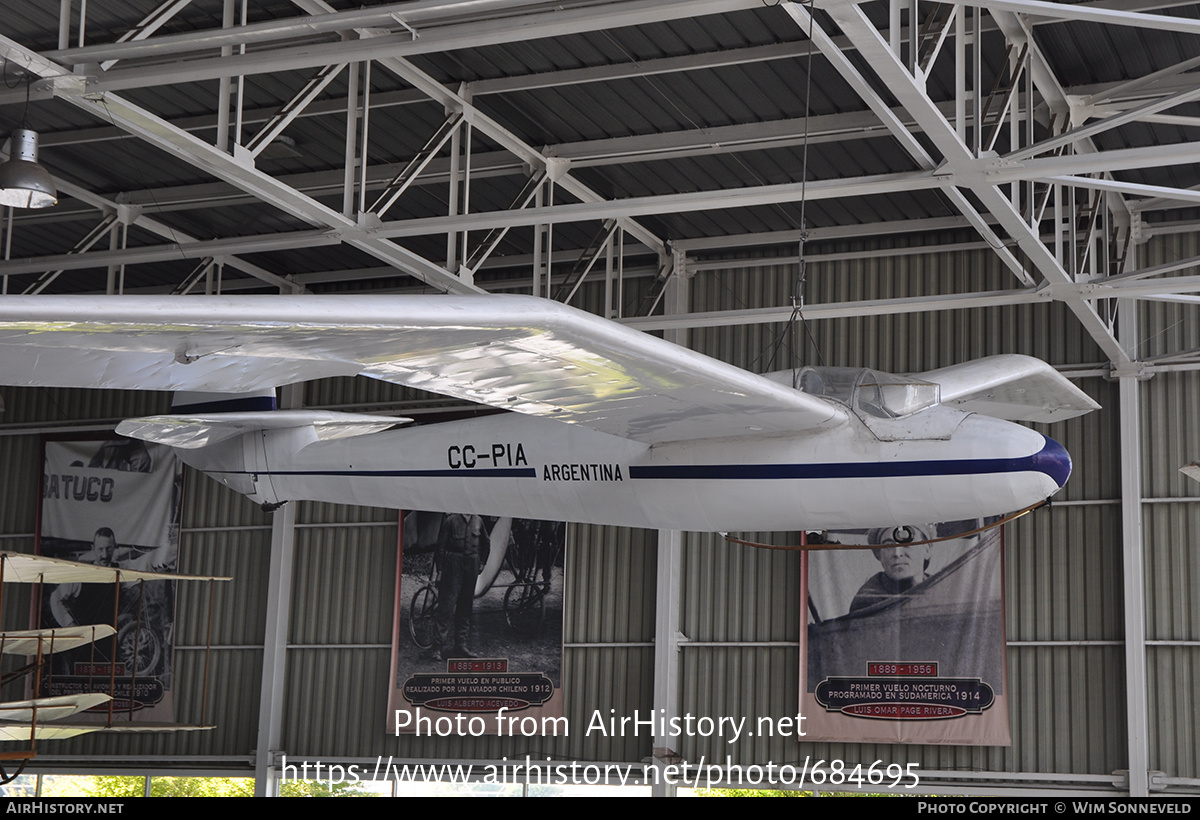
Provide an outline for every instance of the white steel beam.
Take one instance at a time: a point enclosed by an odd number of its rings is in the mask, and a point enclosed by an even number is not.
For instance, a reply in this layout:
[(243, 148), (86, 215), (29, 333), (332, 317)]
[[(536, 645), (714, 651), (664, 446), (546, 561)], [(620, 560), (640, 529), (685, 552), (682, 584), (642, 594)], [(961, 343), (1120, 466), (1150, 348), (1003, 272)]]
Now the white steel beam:
[[(1001, 31), (1010, 42), (1027, 44), (1030, 59), (1029, 70), (1035, 87), (1052, 113), (1058, 116), (1064, 124), (1073, 124), (1073, 118), (1079, 110), (1062, 87), (1030, 31), (1031, 22), (1028, 18), (1019, 16), (1011, 12), (994, 9), (989, 12)], [(1107, 198), (1107, 203), (1119, 226), (1126, 231), (1130, 230), (1131, 214), (1123, 198), (1119, 195)], [(1097, 149), (1090, 137), (1085, 136), (1074, 143), (1075, 153), (1094, 153)]]
[[(672, 242), (672, 248), (689, 252), (718, 250), (755, 245), (766, 245), (796, 243), (802, 238), (814, 241), (937, 231), (941, 232), (969, 227), (969, 223), (962, 216), (952, 216), (890, 221), (849, 225), (811, 228), (807, 230), (770, 231), (687, 239), (677, 239)], [(931, 245), (930, 251), (937, 250), (941, 245)]]
[[(783, 8), (804, 32), (811, 36), (814, 44), (858, 94), (921, 169), (932, 170), (936, 163), (905, 124), (879, 96), (870, 84), (846, 57), (840, 49), (799, 3), (788, 2)], [(955, 188), (948, 187), (943, 190), (947, 198), (994, 250), (1004, 264), (1022, 284), (1029, 285), (1033, 282), (1022, 265), (1003, 243), (967, 198)]]
[[(680, 690), (680, 644), (685, 638), (680, 631), (680, 615), (682, 579), (682, 532), (661, 530), (657, 534), (657, 556), (653, 698), (654, 713), (666, 719), (658, 726), (665, 727), (679, 716)], [(651, 755), (660, 775), (652, 786), (652, 796), (675, 797), (677, 789), (662, 777), (662, 768), (679, 762), (677, 739), (665, 733), (655, 732)], [(677, 274), (667, 282), (664, 309), (671, 313), (687, 312), (690, 300), (690, 280), (680, 266), (681, 258), (676, 265)], [(664, 335), (665, 340), (687, 347), (688, 329), (668, 329)]]
[[(232, 254), (255, 253), (336, 245), (342, 241), (338, 234), (322, 229), (315, 230), (250, 237), (235, 237), (213, 240), (202, 240), (96, 251), (90, 253), (78, 252), (0, 262), (0, 273), (11, 275), (28, 274), (50, 269), (77, 270), (101, 267), (112, 264), (138, 265), (185, 259), (200, 259), (211, 257), (227, 260)], [(290, 280), (280, 278), (272, 283), (293, 291), (298, 286)]]
[(954, 0), (965, 5), (986, 9), (991, 12), (1004, 11), (1026, 15), (1042, 21), (1079, 21), (1176, 32), (1188, 34), (1200, 34), (1200, 20), (1163, 14), (1150, 14), (1139, 11), (1105, 8), (1095, 4), (1085, 3), (1079, 4), (1055, 2), (1044, 0)]
[(1010, 162), (1003, 158), (973, 160), (967, 157), (947, 168), (945, 173), (954, 175), (965, 184), (973, 176), (985, 176), (990, 184), (1003, 184), (1008, 182), (1068, 174), (1083, 174), (1191, 164), (1200, 162), (1200, 143), (1181, 143), (1109, 150), (1092, 153), (1031, 158), (1016, 162)]
[[(664, 718), (660, 726), (669, 725), (679, 714), (680, 646), (680, 605), (682, 546), (682, 533), (678, 531), (658, 531), (657, 550), (657, 562), (653, 702), (654, 714)], [(674, 738), (656, 733), (652, 753), (654, 764), (661, 767), (677, 763)], [(676, 787), (666, 783), (666, 779), (660, 775), (652, 786), (652, 797), (675, 797)]]
[[(164, 64), (115, 69), (89, 81), (89, 92), (106, 92), (216, 79), (226, 75), (242, 76), (291, 70), (312, 69), (335, 63), (403, 57), (516, 42), (721, 13), (759, 7), (762, 0), (624, 0), (593, 6), (561, 7), (532, 2), (520, 4), (528, 7), (525, 13), (474, 22), (458, 22), (421, 28), (418, 39), (406, 31), (347, 42), (322, 42), (287, 46), (228, 57), (204, 57)], [(55, 52), (55, 57), (74, 63), (76, 57), (71, 51)], [(337, 30), (357, 28), (353, 23), (341, 23)], [(140, 43), (128, 48), (144, 48)]]
[[(804, 316), (806, 320), (849, 318), (872, 315), (894, 315), (1034, 303), (1050, 301), (1055, 297), (1051, 290), (1020, 289), (931, 296), (902, 297), (887, 299), (851, 301), (821, 304), (805, 303)], [(620, 320), (624, 323), (643, 331), (781, 323), (794, 320), (794, 309), (790, 306), (718, 311), (639, 317)]]
[[(819, 200), (942, 188), (946, 181), (931, 172), (915, 172), (840, 179), (808, 181), (807, 185), (792, 183), (585, 202), (528, 208), (517, 211), (491, 211), (451, 217), (441, 216), (386, 222), (372, 233), (376, 236), (393, 238), (502, 227), (612, 219), (626, 220), (648, 215), (758, 206), (802, 199)], [(647, 245), (662, 247), (660, 241)], [(636, 238), (643, 238), (627, 228)]]
[[(1085, 97), (1080, 101), (1081, 105), (1088, 107), (1125, 98), (1131, 93), (1145, 89), (1149, 89), (1150, 93), (1156, 93), (1154, 86), (1161, 86), (1161, 81), (1167, 78), (1173, 78), (1196, 67), (1200, 66), (1200, 55), (1160, 70), (1129, 81), (1112, 85), (1102, 91), (1098, 91)], [(1192, 77), (1193, 83), (1200, 78)]]
[(337, 231), (344, 242), (423, 280), (439, 289), (458, 292), (479, 292), (478, 288), (461, 281), (453, 274), (407, 249), (362, 230), (352, 220), (185, 132), (180, 131), (154, 115), (113, 95), (106, 95), (98, 103), (81, 96), (66, 96), (67, 100), (100, 118), (112, 121), (153, 145), (243, 190), (299, 219)]
[[(285, 699), (287, 640), (289, 623), (297, 502), (282, 505), (272, 513), (266, 616), (255, 760), (255, 796), (276, 796), (279, 775), (274, 755), (282, 749), (282, 717)], [(283, 389), (281, 408), (295, 409), (301, 406), (300, 395), (303, 385), (289, 385)]]
[[(82, 95), (76, 86), (70, 85), (57, 89), (61, 98), (99, 118), (110, 122), (174, 156), (310, 224), (337, 230), (345, 242), (443, 290), (462, 292), (480, 292), (477, 288), (420, 256), (389, 241), (375, 237), (362, 230), (350, 219), (190, 134), (172, 126), (157, 116), (113, 94), (104, 95), (98, 98)], [(65, 69), (5, 37), (0, 37), (0, 51), (18, 56), (22, 65), (39, 76), (54, 81), (71, 76)]]
[(511, 0), (475, 0), (465, 3), (460, 0), (421, 0), (417, 2), (402, 2), (331, 13), (316, 19), (302, 16), (276, 19), (242, 25), (232, 30), (221, 28), (167, 35), (135, 45), (121, 45), (125, 41), (45, 52), (50, 59), (69, 64), (94, 63), (109, 59), (150, 58), (157, 59), (200, 51), (212, 51), (220, 48), (292, 40), (361, 27), (373, 28), (386, 27), (395, 28), (401, 20), (410, 25), (423, 25), (427, 23), (446, 23), (457, 15), (469, 19), (478, 19), (489, 12), (502, 13), (531, 3)]
[[(87, 190), (67, 180), (55, 177), (54, 182), (59, 192), (104, 213), (124, 213), (123, 220), (129, 223), (136, 221), (138, 227), (158, 236), (170, 240), (176, 248), (200, 241), (183, 231), (168, 226), (144, 214), (136, 204), (118, 203)], [(307, 288), (290, 279), (279, 276), (258, 266), (232, 255), (222, 255), (221, 261), (268, 284), (278, 287), (285, 292), (307, 292)], [(8, 160), (8, 155), (0, 151), (0, 160)], [(77, 262), (77, 258), (71, 258), (70, 262)], [(114, 264), (123, 261), (115, 258)], [(179, 258), (177, 254), (168, 258)]]
[[(189, 4), (192, 0), (167, 0), (141, 20), (134, 28), (128, 31), (118, 39), (118, 43), (134, 42), (144, 40), (152, 35), (168, 22), (180, 11)], [(107, 71), (116, 61), (115, 59), (101, 62), (100, 68)]]
[(247, 141), (245, 146), (255, 158), (299, 116), (347, 65), (343, 63), (324, 67), (306, 83), (302, 89), (280, 108), (254, 137)]
[[(1200, 204), (1200, 190), (1171, 188), (1160, 186), (1122, 182), (1110, 179), (1075, 176), (1053, 176), (1045, 178), (1041, 181), (1070, 185), (1076, 187), (1108, 191), (1137, 196), (1155, 197), (1160, 200), (1173, 200), (1185, 203)], [(1137, 202), (1129, 202), (1130, 207), (1136, 206)]]
[[(75, 256), (82, 255), (109, 232), (109, 228), (117, 221), (118, 217), (117, 211), (104, 214), (102, 218), (68, 253)], [(54, 270), (47, 270), (36, 280), (28, 285), (22, 293), (34, 295), (41, 293), (65, 271), (66, 267), (60, 267)]]
[[(460, 93), (447, 88), (420, 69), (401, 57), (391, 56), (378, 60), (381, 66), (391, 71), (451, 111), (461, 112), (472, 128), (478, 129), (501, 146), (550, 175), (553, 182), (585, 203), (603, 201), (601, 196), (566, 172), (555, 173), (556, 165), (538, 150), (526, 143), (498, 122), (481, 111)], [(725, 5), (736, 5), (743, 0), (727, 0), (724, 4), (718, 0), (693, 0), (686, 15), (675, 7), (676, 0), (663, 0), (645, 9), (643, 0), (621, 4), (629, 8), (629, 17), (621, 16), (622, 25), (632, 25), (644, 14), (650, 14), (652, 21), (654, 12), (667, 16), (657, 19), (670, 19), (671, 15), (690, 16), (726, 9)], [(663, 240), (636, 222), (621, 215), (623, 230), (650, 247), (665, 248)], [(323, 0), (292, 0), (303, 9), (317, 15), (330, 11), (331, 7)], [(459, 230), (451, 227), (447, 232)], [(701, 7), (710, 7), (707, 12)]]
[[(1134, 282), (1123, 286), (1087, 285), (1064, 285), (1031, 289), (1004, 290), (852, 301), (804, 305), (805, 320), (837, 319), (854, 317), (910, 314), (981, 308), (988, 308), (1055, 301), (1066, 302), (1073, 298), (1113, 298), (1122, 297), (1156, 300), (1178, 296), (1178, 291), (1200, 292), (1200, 277), (1179, 277), (1172, 280), (1156, 280), (1152, 282)], [(794, 319), (791, 306), (674, 314), (623, 319), (623, 323), (644, 331), (694, 328), (786, 323)]]
[(467, 91), (472, 100), (486, 94), (506, 93), (569, 85), (603, 82), (668, 73), (702, 70), (767, 61), (797, 58), (804, 54), (804, 44), (800, 42), (783, 42), (635, 61), (477, 80), (466, 84)]
[[(970, 150), (959, 138), (954, 128), (941, 114), (925, 92), (899, 61), (875, 28), (857, 6), (847, 5), (829, 8), (831, 16), (867, 60), (888, 89), (918, 122), (945, 158), (944, 171), (956, 176), (955, 184), (966, 184), (1020, 248), (1049, 284), (1068, 283), (1073, 280), (1033, 231), (1005, 194), (995, 187), (995, 181), (974, 176), (976, 166)], [(1129, 359), (1109, 326), (1084, 299), (1067, 297), (1066, 303), (1105, 354), (1115, 363), (1125, 362)]]
[(1014, 161), (1030, 158), (1099, 134), (1125, 124), (1143, 119), (1147, 115), (1171, 108), (1200, 98), (1200, 87), (1166, 96), (1158, 100), (1105, 117), (1071, 129), (1057, 136), (1006, 154), (1003, 159)]
[[(300, 293), (309, 291), (303, 285), (289, 278), (282, 277), (234, 255), (221, 255), (218, 260), (230, 266), (264, 282), (277, 287), (286, 292)], [(136, 219), (138, 227), (176, 244), (180, 248), (186, 248), (193, 244), (202, 241), (178, 229), (172, 228), (143, 214)], [(105, 210), (117, 210), (120, 206), (115, 202), (106, 199), (70, 182), (55, 178), (56, 186), (60, 192), (100, 209)], [(177, 253), (174, 258), (180, 258)]]
[[(1149, 760), (1146, 661), (1145, 575), (1143, 553), (1141, 428), (1139, 390), (1140, 372), (1133, 366), (1116, 371), (1119, 377), (1122, 543), (1122, 572), (1125, 637), (1125, 692), (1127, 720), (1127, 761), (1129, 776), (1129, 796), (1146, 798), (1149, 794)], [(1137, 307), (1129, 300), (1120, 300), (1122, 337), (1129, 346), (1129, 357), (1137, 358)]]
[(1124, 273), (1095, 280), (1096, 284), (1106, 284), (1118, 281), (1131, 281), (1145, 278), (1168, 272), (1200, 266), (1200, 256), (1187, 258), (1145, 268), (1128, 271)]

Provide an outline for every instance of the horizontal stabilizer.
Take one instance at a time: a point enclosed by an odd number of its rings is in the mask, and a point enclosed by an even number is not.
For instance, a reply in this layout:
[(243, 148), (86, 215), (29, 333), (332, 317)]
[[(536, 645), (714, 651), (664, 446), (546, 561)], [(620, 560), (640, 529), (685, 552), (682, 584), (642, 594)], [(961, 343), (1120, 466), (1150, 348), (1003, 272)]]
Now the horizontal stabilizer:
[(164, 415), (131, 419), (121, 422), (116, 429), (117, 434), (185, 449), (198, 449), (240, 434), (262, 430), (313, 427), (319, 440), (327, 440), (365, 435), (410, 422), (410, 418), (305, 410), (260, 411), (179, 415)]
[(1050, 365), (1036, 358), (1014, 354), (1002, 354), (913, 375), (921, 379), (939, 384), (942, 405), (1012, 421), (1051, 422), (1072, 418), (1098, 409), (1100, 405)]

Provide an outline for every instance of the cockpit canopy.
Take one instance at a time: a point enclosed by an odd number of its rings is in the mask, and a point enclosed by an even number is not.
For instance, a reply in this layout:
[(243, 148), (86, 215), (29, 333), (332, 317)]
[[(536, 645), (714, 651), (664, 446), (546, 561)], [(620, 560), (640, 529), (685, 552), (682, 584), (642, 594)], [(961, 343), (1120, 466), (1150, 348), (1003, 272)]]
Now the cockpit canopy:
[(842, 403), (863, 418), (895, 419), (910, 415), (940, 402), (940, 385), (933, 383), (865, 368), (831, 367), (804, 367), (799, 371), (798, 386), (803, 392)]

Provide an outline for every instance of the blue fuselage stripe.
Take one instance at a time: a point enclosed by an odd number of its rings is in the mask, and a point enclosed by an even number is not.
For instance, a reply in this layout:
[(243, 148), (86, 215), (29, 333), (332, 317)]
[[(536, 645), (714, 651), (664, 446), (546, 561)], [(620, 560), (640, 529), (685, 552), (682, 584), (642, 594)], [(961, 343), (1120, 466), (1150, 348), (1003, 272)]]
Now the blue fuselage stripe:
[(898, 462), (825, 463), (809, 464), (687, 465), (629, 466), (630, 479), (726, 480), (873, 478), (970, 475), (1041, 471), (1033, 464), (1032, 457), (1010, 459), (936, 460)]

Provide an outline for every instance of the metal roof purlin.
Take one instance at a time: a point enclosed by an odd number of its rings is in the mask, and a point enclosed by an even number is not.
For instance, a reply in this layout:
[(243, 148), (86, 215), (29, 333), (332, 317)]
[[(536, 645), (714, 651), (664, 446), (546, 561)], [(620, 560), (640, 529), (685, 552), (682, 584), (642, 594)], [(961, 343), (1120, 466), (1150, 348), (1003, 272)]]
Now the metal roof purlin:
[[(106, 94), (96, 99), (82, 95), (81, 90), (72, 83), (56, 90), (59, 97), (103, 120), (109, 121), (163, 150), (247, 192), (297, 218), (332, 229), (347, 243), (441, 289), (458, 292), (481, 292), (478, 288), (413, 252), (361, 229), (351, 220), (264, 173), (235, 159), (230, 155), (178, 128), (147, 111), (113, 94)], [(70, 76), (65, 69), (6, 37), (0, 36), (0, 50), (6, 55), (17, 55), (30, 70), (47, 80)]]
[[(312, 69), (334, 63), (384, 59), (400, 55), (409, 56), (531, 40), (761, 7), (761, 0), (620, 0), (596, 6), (548, 11), (541, 4), (519, 3), (540, 8), (536, 11), (487, 21), (455, 23), (423, 30), (416, 40), (407, 32), (385, 34), (353, 41), (319, 42), (261, 50), (226, 57), (208, 56), (160, 64), (119, 68), (101, 75), (89, 84), (92, 91), (113, 91), (281, 71)], [(72, 51), (56, 52), (56, 57), (77, 64)]]
[[(471, 124), (525, 161), (548, 171), (546, 156), (478, 109), (458, 93), (447, 88), (403, 58), (387, 57), (377, 62), (451, 110), (459, 111), (469, 118)], [(621, 216), (622, 227), (631, 235), (648, 246), (665, 254), (665, 241), (632, 219)], [(568, 171), (557, 178), (556, 183), (586, 203), (603, 201), (602, 197), (587, 186), (572, 177)], [(300, 8), (315, 14), (325, 13), (333, 9), (323, 0), (293, 0)]]

